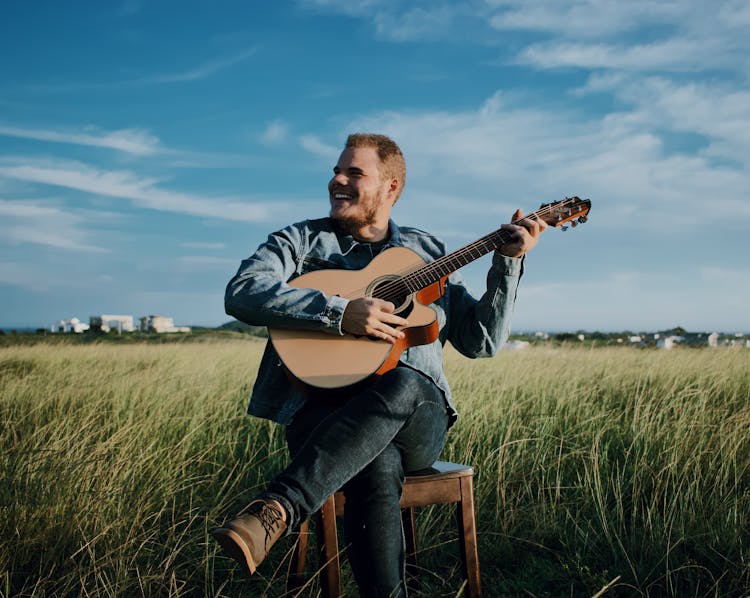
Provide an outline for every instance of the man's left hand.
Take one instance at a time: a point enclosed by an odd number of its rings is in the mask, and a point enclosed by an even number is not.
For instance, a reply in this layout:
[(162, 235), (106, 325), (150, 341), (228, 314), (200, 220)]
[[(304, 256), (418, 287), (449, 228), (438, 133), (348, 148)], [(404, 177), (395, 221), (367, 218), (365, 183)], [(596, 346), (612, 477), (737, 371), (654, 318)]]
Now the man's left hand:
[(539, 237), (548, 226), (543, 220), (529, 219), (523, 218), (523, 212), (518, 208), (514, 213), (511, 220), (514, 224), (504, 224), (501, 228), (510, 232), (513, 240), (499, 248), (500, 253), (513, 258), (520, 258), (537, 244)]

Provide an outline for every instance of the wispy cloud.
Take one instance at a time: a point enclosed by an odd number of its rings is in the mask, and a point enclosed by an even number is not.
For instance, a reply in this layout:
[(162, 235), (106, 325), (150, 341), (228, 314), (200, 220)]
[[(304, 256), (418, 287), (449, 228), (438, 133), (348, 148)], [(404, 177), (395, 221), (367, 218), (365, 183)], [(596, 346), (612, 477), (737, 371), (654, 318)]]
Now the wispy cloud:
[(0, 160), (0, 176), (35, 183), (58, 186), (110, 197), (128, 199), (137, 207), (204, 217), (251, 222), (264, 221), (269, 218), (270, 206), (237, 199), (204, 197), (197, 195), (164, 189), (158, 186), (156, 179), (140, 177), (128, 171), (105, 171), (77, 162), (54, 162), (39, 160), (7, 158)]
[(304, 135), (299, 138), (299, 142), (302, 147), (309, 152), (317, 156), (333, 160), (335, 159), (340, 150), (333, 146), (325, 144), (317, 136), (311, 135)]
[(130, 84), (159, 83), (174, 83), (201, 80), (246, 60), (256, 54), (256, 48), (251, 48), (227, 57), (208, 61), (187, 70), (175, 73), (158, 75), (133, 80), (126, 83)]
[(106, 148), (140, 156), (150, 156), (161, 151), (159, 140), (156, 136), (143, 129), (124, 129), (107, 132), (98, 130), (96, 127), (90, 126), (78, 131), (67, 131), (44, 129), (35, 129), (0, 125), (0, 135), (5, 136), (44, 141)]
[[(646, 92), (641, 101), (619, 113), (601, 116), (578, 113), (574, 108), (552, 112), (532, 106), (522, 98), (496, 94), (474, 110), (459, 112), (386, 112), (350, 122), (347, 130), (381, 130), (398, 138), (409, 160), (411, 185), (423, 194), (464, 196), (466, 180), (476, 187), (471, 201), (508, 200), (523, 202), (526, 198), (559, 199), (558, 195), (575, 194), (599, 199), (597, 214), (602, 214), (602, 199), (612, 212), (609, 226), (642, 225), (645, 212), (655, 224), (664, 220), (691, 229), (701, 227), (712, 213), (731, 213), (744, 218), (750, 217), (747, 193), (750, 156), (745, 148), (750, 147), (750, 104), (732, 92), (689, 85), (665, 84), (661, 79), (646, 83), (633, 86), (632, 94)], [(655, 130), (700, 134), (706, 138), (707, 148), (671, 150)], [(722, 189), (721, 197), (716, 196), (716, 189)]]
[(367, 0), (360, 2), (352, 2), (345, 0), (300, 0), (297, 4), (306, 9), (321, 12), (332, 12), (366, 19), (371, 22), (377, 36), (382, 39), (398, 42), (433, 40), (446, 38), (452, 35), (464, 35), (457, 23), (460, 19), (470, 16), (483, 15), (488, 13), (484, 1), (457, 2), (428, 0), (414, 0), (407, 3), (400, 3), (387, 0)]
[(508, 32), (535, 32), (536, 41), (518, 49), (515, 60), (504, 56), (499, 62), (521, 64), (538, 68), (623, 68), (629, 70), (655, 70), (692, 71), (721, 68), (748, 72), (747, 56), (750, 51), (750, 40), (743, 30), (750, 21), (750, 10), (744, 0), (721, 0), (714, 2), (691, 2), (688, 10), (683, 2), (622, 1), (614, 0), (575, 0), (568, 2), (553, 0), (470, 0), (462, 3), (428, 0), (416, 0), (406, 3), (378, 0), (354, 3), (343, 0), (300, 0), (299, 5), (309, 10), (337, 13), (369, 21), (377, 37), (395, 42), (447, 39), (485, 43), (489, 49)]
[(106, 90), (128, 87), (132, 87), (189, 82), (193, 82), (205, 79), (219, 72), (251, 58), (257, 52), (256, 48), (251, 48), (226, 57), (207, 61), (181, 71), (151, 75), (121, 80), (93, 82), (74, 81), (59, 84), (53, 83), (30, 85), (26, 87), (29, 91), (49, 93), (77, 93), (89, 91)]
[(289, 133), (289, 124), (281, 119), (275, 119), (267, 125), (260, 138), (261, 142), (266, 145), (275, 145), (285, 141)]
[(223, 267), (235, 268), (240, 264), (236, 258), (223, 258), (214, 256), (194, 255), (190, 255), (188, 256), (181, 256), (179, 260), (181, 264), (192, 267), (206, 267), (210, 268), (218, 266)]
[(571, 42), (535, 44), (528, 46), (518, 56), (517, 63), (544, 69), (571, 67), (591, 69), (616, 69), (632, 71), (695, 71), (702, 58), (712, 52), (708, 40), (701, 44), (694, 40), (680, 39), (671, 39), (655, 43), (628, 45), (571, 43)]
[(50, 279), (40, 276), (30, 268), (28, 263), (4, 261), (0, 261), (0, 283), (12, 286), (19, 287), (36, 292), (43, 292), (48, 290), (50, 286)]
[(80, 252), (104, 252), (105, 248), (93, 244), (90, 240), (91, 233), (85, 229), (86, 215), (69, 209), (63, 209), (49, 202), (22, 200), (8, 200), (0, 199), (0, 238), (7, 244), (34, 244), (62, 250)]
[(219, 242), (184, 242), (180, 243), (180, 247), (191, 249), (216, 250), (221, 250), (226, 248), (226, 244)]
[(522, 30), (552, 33), (557, 36), (579, 39), (583, 38), (602, 37), (631, 32), (645, 23), (669, 25), (684, 20), (686, 11), (679, 3), (669, 2), (651, 2), (647, 0), (636, 0), (629, 2), (619, 2), (615, 0), (575, 0), (571, 2), (558, 2), (554, 0), (538, 0), (534, 2), (526, 2), (522, 0), (506, 0), (502, 2), (495, 2), (496, 7), (488, 21), (497, 30)]

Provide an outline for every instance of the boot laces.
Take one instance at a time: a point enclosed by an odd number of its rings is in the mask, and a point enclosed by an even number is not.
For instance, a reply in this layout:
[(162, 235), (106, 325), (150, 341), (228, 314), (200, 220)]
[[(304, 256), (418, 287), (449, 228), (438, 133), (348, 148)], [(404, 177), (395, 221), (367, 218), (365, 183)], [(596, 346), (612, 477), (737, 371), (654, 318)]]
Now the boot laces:
[(249, 507), (247, 514), (253, 516), (258, 519), (265, 531), (266, 535), (265, 542), (267, 543), (271, 536), (278, 528), (283, 519), (283, 515), (280, 509), (275, 506), (265, 502), (259, 501)]

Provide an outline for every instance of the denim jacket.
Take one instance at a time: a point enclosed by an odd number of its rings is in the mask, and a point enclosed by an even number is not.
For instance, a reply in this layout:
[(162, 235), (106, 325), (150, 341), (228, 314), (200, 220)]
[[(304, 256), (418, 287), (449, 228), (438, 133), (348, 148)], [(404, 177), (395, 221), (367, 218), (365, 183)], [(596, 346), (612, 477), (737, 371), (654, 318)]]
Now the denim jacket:
[[(332, 218), (323, 218), (297, 223), (271, 234), (252, 256), (243, 260), (237, 273), (229, 282), (225, 296), (226, 313), (250, 325), (321, 330), (334, 335), (342, 335), (341, 322), (348, 300), (338, 296), (327, 296), (318, 290), (292, 288), (287, 282), (305, 273), (324, 268), (362, 270), (372, 259), (378, 250), (372, 244), (358, 242), (353, 236), (340, 232)], [(511, 259), (495, 251), (487, 278), (487, 290), (478, 301), (467, 291), (458, 272), (450, 276), (443, 296), (431, 305), (436, 311), (439, 325), (439, 338), (431, 344), (411, 347), (402, 353), (400, 361), (429, 377), (445, 394), (452, 424), (458, 415), (443, 368), (442, 348), (447, 340), (461, 353), (470, 358), (492, 356), (508, 338), (518, 283), (523, 271), (523, 259)], [(306, 399), (288, 380), (278, 356), (269, 340), (266, 346), (248, 408), (248, 413), (288, 425)], [(414, 251), (428, 263), (447, 253), (444, 244), (437, 238), (416, 228), (399, 227), (391, 220), (389, 224), (389, 238), (383, 247), (404, 246)]]

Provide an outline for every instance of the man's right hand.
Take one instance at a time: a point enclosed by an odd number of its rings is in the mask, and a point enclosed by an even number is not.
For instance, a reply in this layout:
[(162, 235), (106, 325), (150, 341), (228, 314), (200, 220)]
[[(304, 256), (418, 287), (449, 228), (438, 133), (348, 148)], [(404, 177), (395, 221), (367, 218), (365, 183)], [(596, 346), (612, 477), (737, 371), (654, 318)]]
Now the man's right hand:
[(348, 303), (343, 315), (341, 329), (348, 333), (360, 336), (364, 335), (394, 343), (399, 339), (404, 338), (405, 334), (393, 326), (408, 326), (408, 321), (394, 314), (395, 307), (393, 303), (372, 297), (365, 297), (352, 300)]

